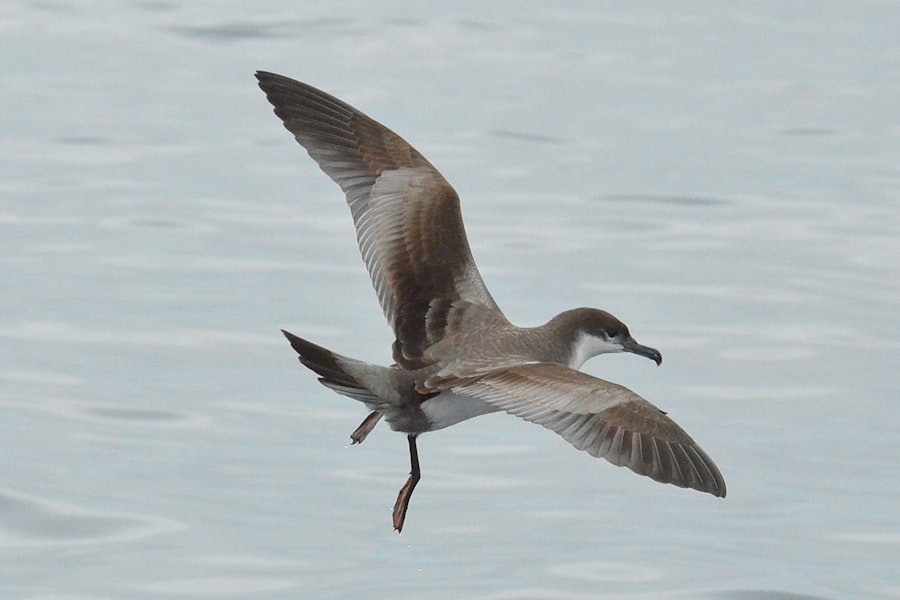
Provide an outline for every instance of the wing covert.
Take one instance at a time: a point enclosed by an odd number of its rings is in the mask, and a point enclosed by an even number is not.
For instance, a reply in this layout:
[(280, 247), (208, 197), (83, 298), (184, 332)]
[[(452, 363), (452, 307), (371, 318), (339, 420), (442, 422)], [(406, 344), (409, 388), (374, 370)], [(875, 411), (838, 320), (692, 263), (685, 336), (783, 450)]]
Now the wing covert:
[(455, 393), (477, 398), (509, 413), (553, 430), (579, 449), (660, 482), (693, 489), (722, 497), (726, 495), (726, 484), (716, 465), (685, 431), (663, 412), (631, 390), (555, 363), (530, 363), (496, 370), (482, 376), (445, 382), (445, 386)]

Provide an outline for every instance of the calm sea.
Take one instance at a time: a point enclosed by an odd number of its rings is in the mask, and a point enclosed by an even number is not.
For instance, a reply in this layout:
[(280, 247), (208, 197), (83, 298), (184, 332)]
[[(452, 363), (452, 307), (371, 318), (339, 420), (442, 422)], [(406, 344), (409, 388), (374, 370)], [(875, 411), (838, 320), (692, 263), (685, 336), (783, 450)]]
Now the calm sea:
[[(11, 1), (0, 10), (0, 594), (13, 599), (183, 598), (542, 599), (600, 598), (779, 600), (900, 598), (900, 492), (898, 426), (900, 318), (900, 5), (892, 2), (570, 3), (305, 2)], [(581, 453), (544, 429), (503, 414), (488, 415), (419, 440), (423, 474), (402, 536), (392, 532), (390, 510), (409, 469), (406, 440), (381, 424), (361, 447), (347, 444), (365, 409), (319, 386), (278, 332), (283, 327), (347, 355), (387, 364), (392, 340), (366, 276), (342, 195), (283, 129), (251, 76), (260, 68), (308, 81), (347, 100), (405, 136), (437, 166), (459, 191), (474, 253), (491, 291), (512, 322), (532, 326), (567, 308), (584, 305), (606, 308), (627, 323), (638, 340), (664, 352), (662, 367), (632, 356), (597, 357), (584, 370), (628, 386), (670, 413), (716, 461), (730, 486), (726, 500), (655, 483)]]

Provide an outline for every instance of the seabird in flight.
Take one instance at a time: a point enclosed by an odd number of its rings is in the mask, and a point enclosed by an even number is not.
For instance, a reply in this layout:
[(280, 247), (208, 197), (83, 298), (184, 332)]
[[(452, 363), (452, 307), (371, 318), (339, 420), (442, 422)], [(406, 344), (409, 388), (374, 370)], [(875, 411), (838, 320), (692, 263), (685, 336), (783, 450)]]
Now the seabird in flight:
[(568, 310), (537, 327), (521, 328), (510, 323), (496, 304), (480, 276), (467, 242), (457, 193), (431, 163), (400, 136), (348, 104), (309, 85), (262, 70), (255, 74), (277, 116), (327, 175), (342, 188), (354, 221), (359, 247), (383, 311), (394, 332), (393, 366), (380, 366), (343, 356), (284, 331), (302, 364), (318, 374), (323, 385), (363, 403), (371, 412), (350, 437), (360, 444), (381, 418), (407, 436), (412, 470), (393, 507), (393, 526), (401, 532), (409, 502), (420, 475), (416, 439), (422, 433), (438, 430), (479, 415), (501, 410), (553, 430), (577, 448), (657, 481), (725, 497), (727, 487), (717, 466), (689, 435), (662, 411), (626, 387), (578, 371), (587, 358), (606, 353), (630, 352), (661, 364), (660, 351), (637, 343), (621, 320), (602, 310), (587, 307)]

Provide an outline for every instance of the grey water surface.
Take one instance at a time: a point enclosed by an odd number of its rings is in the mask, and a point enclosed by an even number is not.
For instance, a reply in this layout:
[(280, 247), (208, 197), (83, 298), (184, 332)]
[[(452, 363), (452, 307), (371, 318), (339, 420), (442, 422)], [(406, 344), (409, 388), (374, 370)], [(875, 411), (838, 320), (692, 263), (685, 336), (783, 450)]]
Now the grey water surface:
[[(572, 3), (10, 1), (0, 11), (0, 594), (15, 599), (194, 598), (651, 598), (756, 600), (900, 597), (900, 486), (898, 429), (900, 276), (900, 5), (894, 2)], [(251, 76), (257, 68), (279, 72), (325, 88), (398, 131), (432, 161), (459, 191), (474, 254), (493, 294), (513, 322), (531, 326), (575, 305), (601, 306), (624, 320), (639, 341), (663, 351), (662, 367), (630, 355), (594, 358), (584, 370), (628, 386), (670, 413), (718, 463), (729, 486), (726, 500), (651, 482), (576, 451), (552, 433), (504, 414), (489, 415), (420, 439), (423, 474), (402, 536), (391, 531), (390, 509), (409, 468), (405, 439), (381, 424), (362, 446), (349, 447), (349, 435), (366, 411), (318, 385), (279, 334), (283, 327), (345, 354), (388, 364), (392, 339), (365, 272), (341, 193), (282, 128)]]

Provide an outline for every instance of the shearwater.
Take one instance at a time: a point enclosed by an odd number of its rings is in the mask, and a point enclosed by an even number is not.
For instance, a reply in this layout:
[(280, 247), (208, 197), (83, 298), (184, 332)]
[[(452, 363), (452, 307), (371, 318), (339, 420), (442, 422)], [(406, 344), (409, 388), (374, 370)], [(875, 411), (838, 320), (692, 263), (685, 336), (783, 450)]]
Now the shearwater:
[(344, 102), (305, 83), (264, 71), (255, 74), (276, 115), (326, 174), (342, 188), (355, 224), (359, 247), (383, 311), (394, 332), (393, 366), (380, 366), (343, 356), (284, 331), (302, 364), (318, 374), (323, 385), (363, 403), (371, 412), (351, 435), (353, 443), (361, 443), (382, 417), (392, 429), (407, 434), (411, 465), (410, 477), (399, 492), (393, 511), (393, 528), (401, 532), (411, 496), (420, 476), (416, 439), (420, 434), (444, 428), (473, 417), (501, 410), (551, 429), (579, 449), (657, 481), (725, 497), (726, 485), (716, 465), (682, 428), (652, 404), (625, 387), (590, 376), (578, 370), (587, 359), (603, 353), (630, 352), (662, 363), (659, 351), (637, 343), (621, 320), (600, 309), (579, 308), (563, 312), (539, 327), (520, 328), (507, 321), (480, 277), (467, 241), (457, 193), (423, 155), (395, 133)]

